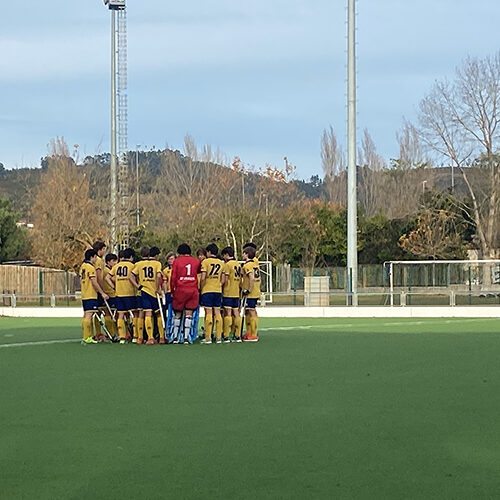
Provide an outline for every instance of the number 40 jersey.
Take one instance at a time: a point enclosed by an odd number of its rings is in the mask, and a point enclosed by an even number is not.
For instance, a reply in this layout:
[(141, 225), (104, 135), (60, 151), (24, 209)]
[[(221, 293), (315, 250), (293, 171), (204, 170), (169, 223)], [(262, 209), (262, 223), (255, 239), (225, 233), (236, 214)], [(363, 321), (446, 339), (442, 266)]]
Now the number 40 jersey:
[(121, 261), (113, 266), (110, 272), (109, 271), (110, 276), (114, 277), (115, 283), (116, 297), (125, 297), (136, 296), (135, 288), (129, 279), (129, 275), (131, 274), (134, 267), (134, 263), (130, 261)]

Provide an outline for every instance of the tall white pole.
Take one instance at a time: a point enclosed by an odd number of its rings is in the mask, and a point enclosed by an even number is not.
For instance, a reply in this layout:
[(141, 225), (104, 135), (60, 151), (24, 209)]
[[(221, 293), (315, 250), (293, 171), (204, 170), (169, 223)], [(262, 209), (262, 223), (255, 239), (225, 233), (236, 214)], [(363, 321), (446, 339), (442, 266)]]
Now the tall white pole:
[(140, 225), (140, 203), (139, 182), (139, 169), (138, 150), (141, 145), (136, 145), (136, 223), (137, 229)]
[(111, 211), (111, 238), (110, 247), (116, 250), (118, 245), (117, 238), (117, 216), (116, 212), (117, 206), (117, 147), (116, 124), (116, 33), (115, 10), (111, 10), (111, 144), (110, 187), (111, 191), (110, 195)]
[(356, 72), (355, 49), (355, 0), (348, 0), (348, 128), (348, 185), (347, 202), (348, 206), (347, 237), (347, 279), (349, 299), (349, 304), (354, 306), (358, 305), (357, 288), (358, 263), (357, 248), (357, 191), (356, 140)]

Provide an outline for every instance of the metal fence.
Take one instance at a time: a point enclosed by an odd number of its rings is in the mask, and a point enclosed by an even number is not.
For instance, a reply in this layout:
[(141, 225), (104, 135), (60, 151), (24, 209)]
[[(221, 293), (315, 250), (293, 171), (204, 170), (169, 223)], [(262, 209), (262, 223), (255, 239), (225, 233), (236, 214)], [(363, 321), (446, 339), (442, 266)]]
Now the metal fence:
[[(359, 306), (386, 306), (390, 307), (421, 306), (429, 307), (436, 306), (483, 306), (500, 305), (500, 294), (499, 290), (467, 291), (458, 291), (451, 289), (435, 291), (394, 291), (382, 290), (378, 292), (361, 292), (357, 294)], [(332, 306), (346, 306), (352, 304), (350, 294), (343, 291), (313, 292), (293, 291), (289, 292), (272, 292), (272, 304), (270, 304), (270, 293), (262, 292), (259, 307), (302, 306), (312, 303), (319, 303), (314, 298), (319, 296), (323, 299), (322, 304)], [(78, 294), (0, 294), (0, 306), (11, 307), (81, 307), (81, 296)]]
[[(368, 292), (376, 291), (376, 289), (387, 289), (392, 290), (403, 289), (409, 292), (417, 288), (441, 287), (477, 291), (500, 288), (500, 260), (491, 260), (487, 261), (397, 261), (374, 265), (358, 265), (358, 290)], [(330, 290), (346, 290), (346, 268), (342, 267), (315, 268), (311, 270), (290, 267), (285, 264), (277, 266), (275, 277), (274, 290), (279, 292), (304, 291), (304, 277), (309, 276), (328, 276)]]

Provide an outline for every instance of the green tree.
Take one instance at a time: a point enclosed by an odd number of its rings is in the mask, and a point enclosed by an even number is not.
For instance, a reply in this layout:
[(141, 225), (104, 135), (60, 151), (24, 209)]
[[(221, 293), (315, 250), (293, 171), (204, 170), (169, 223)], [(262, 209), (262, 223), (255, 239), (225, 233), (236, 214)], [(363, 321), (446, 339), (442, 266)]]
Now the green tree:
[(11, 260), (24, 256), (27, 249), (27, 243), (26, 232), (24, 229), (17, 226), (17, 214), (12, 210), (10, 201), (5, 199), (0, 198), (0, 262)]
[(406, 252), (398, 243), (401, 236), (416, 227), (416, 222), (414, 218), (396, 219), (389, 220), (385, 215), (379, 214), (368, 218), (360, 217), (359, 224), (359, 251), (358, 258), (359, 264), (379, 264), (391, 260), (407, 260), (415, 257)]

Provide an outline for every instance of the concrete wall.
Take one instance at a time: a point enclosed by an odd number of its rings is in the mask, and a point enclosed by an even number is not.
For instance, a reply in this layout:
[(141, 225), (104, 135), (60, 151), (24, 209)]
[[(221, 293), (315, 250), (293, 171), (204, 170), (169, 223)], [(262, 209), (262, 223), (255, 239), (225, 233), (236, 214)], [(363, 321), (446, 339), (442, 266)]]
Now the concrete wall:
[[(392, 307), (387, 306), (369, 307), (290, 307), (269, 306), (257, 309), (260, 317), (289, 318), (382, 318), (500, 318), (500, 306), (475, 306), (457, 307), (444, 306), (426, 307), (422, 306)], [(41, 308), (21, 307), (0, 307), (0, 316), (19, 317), (45, 317), (78, 318), (82, 317), (82, 309), (70, 307)]]

